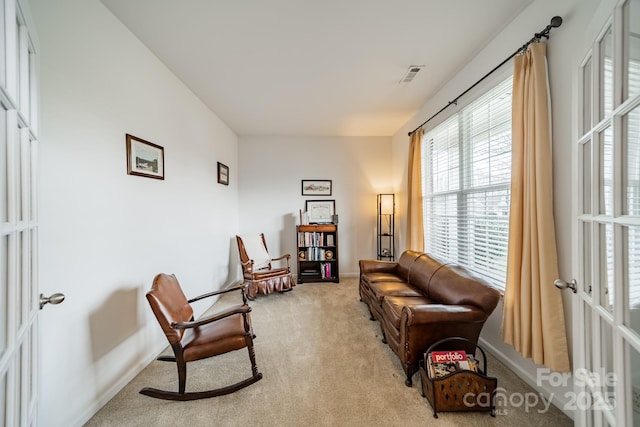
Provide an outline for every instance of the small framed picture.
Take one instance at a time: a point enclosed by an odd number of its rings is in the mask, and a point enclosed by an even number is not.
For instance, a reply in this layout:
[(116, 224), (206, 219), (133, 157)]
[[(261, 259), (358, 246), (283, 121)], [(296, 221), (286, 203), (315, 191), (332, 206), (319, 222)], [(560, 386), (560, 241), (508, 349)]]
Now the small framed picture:
[(219, 162), (217, 164), (217, 179), (218, 183), (225, 185), (229, 185), (229, 167)]
[(302, 195), (305, 196), (309, 195), (318, 196), (328, 196), (332, 195), (332, 180), (302, 180)]
[(164, 149), (160, 146), (144, 140), (129, 134), (126, 135), (127, 171), (128, 175), (134, 175), (147, 177), (164, 180)]
[(335, 200), (307, 200), (305, 204), (305, 209), (307, 213), (308, 217), (308, 221), (310, 224), (333, 223), (333, 216), (335, 212)]

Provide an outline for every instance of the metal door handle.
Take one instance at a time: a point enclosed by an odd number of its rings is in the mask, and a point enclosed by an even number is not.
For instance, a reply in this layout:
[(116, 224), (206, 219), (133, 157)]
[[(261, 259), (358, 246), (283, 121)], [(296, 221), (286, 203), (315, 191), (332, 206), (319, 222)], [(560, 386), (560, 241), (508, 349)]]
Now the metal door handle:
[(558, 279), (554, 281), (554, 285), (559, 289), (564, 289), (568, 288), (572, 290), (574, 292), (572, 293), (577, 293), (577, 283), (575, 279), (571, 280), (571, 282), (567, 282), (561, 279)]
[(65, 295), (61, 293), (55, 293), (48, 297), (46, 297), (41, 292), (40, 297), (40, 309), (41, 309), (48, 303), (55, 304), (53, 305), (62, 303), (65, 299)]

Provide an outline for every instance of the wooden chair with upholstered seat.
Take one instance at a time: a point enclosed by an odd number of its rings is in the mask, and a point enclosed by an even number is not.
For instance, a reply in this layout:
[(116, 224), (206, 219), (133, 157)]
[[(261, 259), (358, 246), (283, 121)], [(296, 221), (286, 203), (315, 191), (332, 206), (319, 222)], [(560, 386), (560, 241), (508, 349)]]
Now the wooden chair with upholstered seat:
[[(161, 273), (155, 277), (151, 289), (146, 295), (148, 301), (174, 352), (174, 356), (160, 356), (158, 360), (176, 362), (178, 371), (178, 392), (161, 390), (147, 387), (140, 390), (141, 394), (162, 399), (185, 401), (212, 397), (232, 393), (254, 383), (263, 377), (257, 370), (253, 345), (253, 333), (249, 313), (251, 309), (246, 303), (244, 292), (244, 285), (239, 285), (223, 290), (212, 292), (187, 300), (175, 276)], [(187, 363), (241, 349), (247, 347), (252, 371), (251, 376), (235, 384), (212, 390), (191, 392), (186, 392)], [(242, 292), (242, 303), (200, 319), (194, 320), (191, 303), (209, 297), (233, 291)]]
[[(285, 254), (276, 258), (271, 258), (268, 252), (264, 235), (263, 233), (258, 235), (236, 236), (247, 296), (251, 300), (255, 299), (258, 293), (267, 294), (274, 292), (284, 292), (292, 290), (295, 283), (291, 274), (290, 262), (291, 254)], [(286, 266), (277, 267), (273, 267), (272, 263), (277, 261), (286, 261)]]

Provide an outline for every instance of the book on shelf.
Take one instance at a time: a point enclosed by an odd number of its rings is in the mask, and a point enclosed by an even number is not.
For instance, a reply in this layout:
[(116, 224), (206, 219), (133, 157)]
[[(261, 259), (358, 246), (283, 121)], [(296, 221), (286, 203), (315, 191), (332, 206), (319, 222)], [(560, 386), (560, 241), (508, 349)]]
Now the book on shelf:
[(304, 271), (300, 272), (300, 275), (303, 276), (316, 276), (320, 274), (320, 273), (321, 272), (313, 270), (315, 271)]
[(426, 359), (426, 364), (430, 377), (434, 379), (443, 377), (456, 372), (464, 370), (469, 370), (474, 372), (478, 372), (478, 363), (474, 356), (466, 353), (462, 350), (453, 350), (451, 351), (433, 351), (427, 354)]
[(308, 261), (322, 261), (326, 260), (326, 253), (325, 249), (317, 247), (307, 247), (307, 250), (306, 250), (304, 259)]
[(298, 232), (298, 246), (303, 247), (313, 247), (324, 246), (324, 233), (316, 232)]
[(320, 264), (321, 272), (321, 277), (324, 279), (332, 277), (331, 270), (331, 263), (322, 263)]

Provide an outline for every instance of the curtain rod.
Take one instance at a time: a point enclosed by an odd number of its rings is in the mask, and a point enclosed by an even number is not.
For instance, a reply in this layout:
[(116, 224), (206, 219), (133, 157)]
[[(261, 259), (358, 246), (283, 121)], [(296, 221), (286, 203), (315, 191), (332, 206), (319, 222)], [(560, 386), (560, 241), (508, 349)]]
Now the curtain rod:
[(458, 100), (489, 76), (518, 54), (526, 50), (529, 44), (539, 40), (544, 37), (549, 39), (549, 33), (552, 28), (560, 27), (563, 21), (560, 16), (555, 16), (550, 20), (550, 24), (545, 27), (540, 33), (535, 33), (533, 37), (527, 42), (499, 64), (453, 100), (451, 101), (436, 113), (410, 132), (407, 134), (410, 136), (453, 104), (457, 104)]

